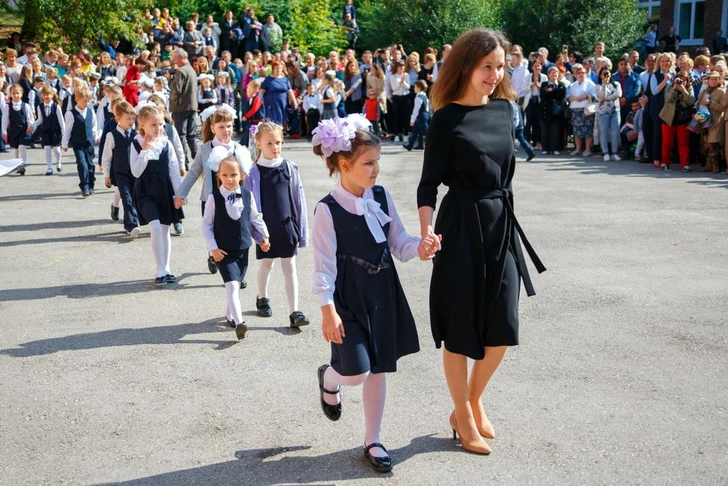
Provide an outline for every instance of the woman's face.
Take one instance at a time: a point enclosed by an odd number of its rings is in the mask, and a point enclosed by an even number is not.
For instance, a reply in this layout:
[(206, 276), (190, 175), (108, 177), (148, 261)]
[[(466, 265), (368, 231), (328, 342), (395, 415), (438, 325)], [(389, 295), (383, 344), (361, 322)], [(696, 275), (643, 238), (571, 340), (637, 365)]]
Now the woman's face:
[(474, 94), (480, 97), (484, 97), (492, 95), (496, 87), (503, 79), (505, 72), (505, 52), (500, 46), (478, 62), (470, 77), (469, 90)]
[(555, 83), (558, 77), (558, 71), (554, 69), (553, 69), (548, 72), (548, 75), (547, 75), (550, 82)]
[(278, 65), (274, 67), (272, 71), (273, 76), (275, 76), (277, 77), (282, 75), (282, 67), (279, 65)]
[(602, 84), (605, 84), (611, 82), (611, 75), (608, 70), (603, 70), (600, 74), (600, 80)]
[(663, 56), (660, 60), (660, 69), (664, 72), (668, 72), (672, 67), (672, 62), (671, 58), (667, 56)]
[(576, 78), (578, 82), (583, 82), (585, 78), (586, 73), (584, 68), (582, 67), (583, 68), (579, 68), (574, 71), (575, 78)]

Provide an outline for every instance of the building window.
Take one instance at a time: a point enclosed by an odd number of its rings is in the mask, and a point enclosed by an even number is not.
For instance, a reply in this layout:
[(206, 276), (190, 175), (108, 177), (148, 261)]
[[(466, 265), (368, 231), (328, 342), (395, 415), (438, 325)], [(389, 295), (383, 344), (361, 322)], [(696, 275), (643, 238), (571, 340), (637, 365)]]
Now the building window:
[(704, 35), (705, 5), (705, 0), (680, 0), (678, 7), (676, 10), (677, 14), (677, 32), (682, 39), (683, 44), (703, 43)]
[(639, 8), (647, 13), (648, 17), (653, 17), (653, 19), (658, 19), (660, 14), (660, 0), (644, 0), (639, 2)]

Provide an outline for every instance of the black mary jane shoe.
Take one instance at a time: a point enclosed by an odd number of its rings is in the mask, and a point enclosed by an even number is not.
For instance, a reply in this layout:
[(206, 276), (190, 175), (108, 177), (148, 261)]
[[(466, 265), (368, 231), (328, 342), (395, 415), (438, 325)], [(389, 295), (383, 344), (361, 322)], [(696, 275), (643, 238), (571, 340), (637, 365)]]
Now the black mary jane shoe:
[(319, 385), (321, 406), (324, 414), (327, 418), (333, 421), (338, 421), (341, 416), (341, 402), (335, 405), (331, 405), (325, 402), (323, 397), (324, 393), (332, 395), (339, 394), (340, 390), (333, 392), (324, 388), (324, 374), (329, 365), (325, 364), (318, 368), (318, 379)]
[(376, 471), (380, 473), (386, 473), (392, 471), (392, 462), (391, 457), (387, 456), (383, 457), (376, 457), (371, 455), (370, 450), (375, 447), (379, 447), (387, 453), (388, 452), (382, 444), (378, 443), (373, 443), (364, 447), (364, 455), (367, 460), (372, 468)]

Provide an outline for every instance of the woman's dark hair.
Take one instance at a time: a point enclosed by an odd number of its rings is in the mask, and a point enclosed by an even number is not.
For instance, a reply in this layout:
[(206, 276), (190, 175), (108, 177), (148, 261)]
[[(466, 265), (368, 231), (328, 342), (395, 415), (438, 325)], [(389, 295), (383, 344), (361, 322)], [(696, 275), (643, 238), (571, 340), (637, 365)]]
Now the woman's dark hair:
[(600, 85), (601, 83), (601, 79), (603, 79), (603, 76), (605, 72), (610, 75), (610, 84), (616, 85), (617, 82), (611, 77), (611, 73), (609, 68), (605, 66), (604, 66), (600, 69), (598, 77), (600, 81)]
[(581, 63), (583, 59), (583, 56), (581, 52), (579, 51), (573, 51), (572, 55), (574, 58), (575, 63)]
[[(438, 82), (433, 85), (430, 94), (433, 108), (437, 110), (463, 96), (470, 82), (471, 75), (483, 58), (499, 48), (505, 53), (511, 51), (511, 44), (502, 32), (489, 29), (475, 29), (462, 34), (454, 43), (448, 55), (447, 62), (443, 63), (438, 75)], [(492, 98), (516, 99), (511, 87), (510, 78), (506, 71), (501, 82), (496, 87)]]
[(330, 156), (326, 157), (323, 152), (321, 144), (313, 146), (313, 153), (325, 159), (330, 176), (341, 171), (340, 165), (341, 159), (346, 159), (352, 162), (361, 150), (366, 147), (378, 147), (381, 143), (379, 137), (368, 131), (360, 129), (356, 131), (355, 136), (351, 141), (351, 151), (334, 152)]

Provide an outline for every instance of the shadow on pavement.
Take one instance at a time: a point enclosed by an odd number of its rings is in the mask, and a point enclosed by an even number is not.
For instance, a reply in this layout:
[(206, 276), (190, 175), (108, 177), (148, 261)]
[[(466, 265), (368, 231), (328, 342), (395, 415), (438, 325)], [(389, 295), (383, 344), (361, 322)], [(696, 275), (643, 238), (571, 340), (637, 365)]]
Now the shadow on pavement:
[(106, 233), (87, 235), (80, 235), (64, 237), (28, 239), (0, 243), (0, 247), (6, 247), (30, 245), (36, 244), (57, 243), (88, 242), (107, 242), (112, 243), (115, 241), (122, 243), (130, 240), (128, 237), (124, 237), (124, 233), (123, 228), (120, 227), (118, 231), (115, 231)]
[[(177, 344), (214, 344), (217, 350), (226, 349), (237, 343), (234, 332), (219, 318), (215, 318), (199, 323), (194, 323), (133, 329), (134, 328), (117, 329), (93, 333), (79, 334), (69, 336), (39, 340), (20, 344), (18, 348), (12, 348), (0, 350), (0, 354), (18, 358), (47, 355), (62, 351), (74, 351), (123, 346)], [(229, 334), (230, 341), (225, 341), (206, 339), (183, 339), (187, 336), (212, 332)]]
[(81, 228), (97, 225), (108, 224), (119, 224), (119, 221), (114, 221), (110, 219), (85, 220), (73, 221), (62, 221), (52, 222), (34, 223), (0, 226), (0, 232), (9, 232), (32, 231), (51, 229), (58, 229)]
[(310, 450), (311, 446), (299, 446), (243, 450), (235, 453), (236, 460), (151, 476), (134, 480), (106, 484), (116, 484), (130, 486), (157, 485), (204, 484), (240, 484), (271, 485), (313, 483), (334, 485), (341, 481), (356, 479), (396, 478), (398, 465), (418, 454), (449, 451), (454, 450), (450, 440), (427, 435), (413, 439), (409, 445), (389, 451), (394, 463), (394, 469), (391, 473), (383, 474), (374, 472), (368, 465), (363, 455), (363, 448), (357, 448), (316, 456), (298, 456), (274, 457), (285, 453)]

